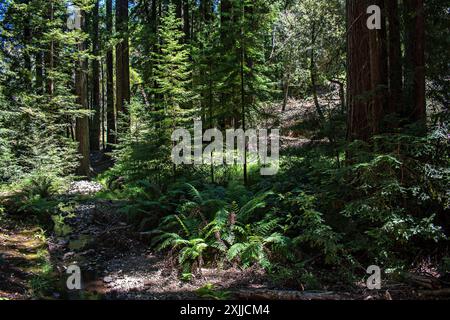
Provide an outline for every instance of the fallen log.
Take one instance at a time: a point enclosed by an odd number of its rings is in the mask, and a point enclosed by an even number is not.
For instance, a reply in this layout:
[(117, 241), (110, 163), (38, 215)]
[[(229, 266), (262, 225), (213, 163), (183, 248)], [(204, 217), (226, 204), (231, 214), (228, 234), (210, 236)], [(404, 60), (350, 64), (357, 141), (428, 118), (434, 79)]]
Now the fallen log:
[(252, 290), (247, 289), (243, 290), (233, 291), (232, 294), (236, 299), (243, 300), (308, 300), (339, 300), (342, 298), (333, 292), (302, 291), (271, 290), (267, 289), (258, 289)]
[(430, 289), (431, 290), (440, 288), (440, 283), (439, 279), (436, 278), (431, 276), (414, 274), (408, 273), (410, 274), (406, 274), (405, 280), (409, 283), (413, 285), (421, 287), (426, 289)]
[(423, 296), (434, 297), (445, 297), (450, 296), (450, 288), (444, 288), (446, 289), (434, 290), (427, 290), (419, 291), (419, 295)]

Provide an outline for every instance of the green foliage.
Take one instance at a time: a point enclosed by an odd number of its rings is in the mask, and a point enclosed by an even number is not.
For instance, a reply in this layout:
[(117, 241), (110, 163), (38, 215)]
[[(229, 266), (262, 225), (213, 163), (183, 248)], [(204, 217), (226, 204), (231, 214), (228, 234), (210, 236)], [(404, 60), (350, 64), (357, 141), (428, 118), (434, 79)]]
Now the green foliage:
[[(129, 112), (118, 112), (117, 143), (113, 148), (114, 167), (99, 178), (110, 189), (97, 196), (120, 202), (120, 213), (141, 232), (152, 236), (152, 247), (171, 254), (183, 280), (189, 281), (206, 265), (217, 266), (262, 267), (279, 280), (314, 289), (320, 287), (321, 275), (316, 270), (323, 268), (337, 276), (337, 268), (354, 280), (350, 272), (368, 263), (394, 268), (412, 263), (412, 252), (448, 246), (450, 196), (448, 112), (442, 112), (448, 106), (448, 5), (441, 0), (430, 0), (425, 4), (426, 38), (436, 45), (427, 46), (427, 128), (404, 125), (410, 122), (390, 115), (380, 128), (382, 133), (366, 141), (347, 142), (345, 94), (346, 79), (345, 2), (340, 0), (265, 1), (260, 0), (231, 0), (227, 1), (188, 1), (191, 27), (179, 18), (175, 1), (159, 2), (138, 1), (132, 8), (129, 24), (132, 99), (125, 107)], [(73, 75), (81, 60), (101, 60), (77, 49), (81, 40), (93, 45), (85, 32), (66, 30), (68, 0), (53, 0), (53, 19), (49, 18), (49, 0), (9, 0), (0, 6), (0, 164), (1, 216), (4, 212), (51, 226), (59, 236), (71, 232), (64, 221), (73, 211), (72, 203), (64, 206), (59, 198), (78, 163), (77, 146), (73, 141), (73, 126), (78, 117), (91, 116), (89, 111), (81, 110), (74, 93)], [(286, 98), (315, 98), (315, 112), (304, 111), (281, 135), (311, 141), (304, 146), (282, 149), (282, 168), (276, 177), (260, 177), (258, 165), (248, 166), (248, 181), (242, 185), (243, 167), (239, 165), (195, 166), (176, 166), (171, 162), (172, 132), (179, 126), (190, 130), (193, 120), (203, 120), (203, 129), (278, 126), (289, 114), (275, 115), (282, 87)], [(199, 296), (222, 299), (227, 296), (209, 285), (199, 290)], [(35, 292), (47, 291), (48, 283), (45, 275), (31, 280)], [(107, 39), (103, 51), (112, 50), (123, 34), (100, 36)], [(76, 3), (89, 12), (92, 0), (81, 0)], [(332, 87), (330, 83), (339, 84), (339, 97)], [(407, 90), (403, 90), (405, 102), (410, 100)], [(408, 48), (401, 49), (407, 61)], [(441, 268), (448, 269), (446, 257)], [(336, 108), (338, 97), (342, 107)]]
[(53, 269), (52, 265), (48, 262), (44, 260), (39, 267), (39, 272), (34, 276), (30, 279), (29, 284), (31, 291), (32, 295), (37, 298), (42, 298), (50, 296), (55, 287), (56, 280), (53, 273)]
[[(2, 9), (0, 20), (0, 55), (2, 59), (0, 70), (0, 163), (0, 185), (17, 185), (25, 187), (23, 191), (32, 194), (38, 194), (44, 198), (49, 196), (56, 191), (57, 180), (70, 175), (77, 163), (76, 144), (67, 137), (71, 120), (80, 115), (72, 90), (72, 78), (74, 63), (73, 50), (80, 35), (75, 32), (63, 32), (60, 27), (67, 19), (65, 1), (59, 0), (53, 2), (54, 20), (48, 19), (48, 2), (40, 0), (24, 1), (9, 1)], [(60, 49), (54, 51), (54, 58), (59, 63), (52, 68), (48, 67), (45, 73), (40, 73), (39, 68), (43, 69), (44, 57), (48, 52), (51, 43)]]
[(216, 300), (228, 300), (230, 296), (230, 292), (219, 290), (217, 290), (215, 286), (213, 284), (209, 283), (196, 290), (197, 295), (202, 298)]
[[(160, 40), (151, 54), (149, 63), (152, 67), (151, 76), (146, 74), (148, 85), (147, 89), (152, 100), (141, 101), (135, 97), (129, 106), (130, 117), (124, 121), (131, 124), (130, 130), (125, 130), (114, 153), (118, 163), (116, 170), (129, 181), (139, 181), (142, 176), (151, 177), (156, 184), (160, 184), (174, 174), (170, 159), (172, 146), (171, 137), (172, 131), (179, 126), (188, 127), (193, 124), (192, 117), (196, 112), (191, 103), (194, 98), (191, 76), (192, 68), (187, 45), (183, 41), (184, 36), (180, 28), (182, 24), (181, 19), (177, 18), (172, 4), (163, 16), (157, 29), (157, 35)], [(144, 55), (150, 55), (146, 51)]]
[(370, 247), (370, 252), (382, 253), (388, 259), (388, 253), (395, 248), (413, 249), (409, 246), (422, 241), (432, 241), (436, 242), (445, 238), (442, 228), (437, 224), (437, 217), (443, 213), (448, 206), (449, 160), (445, 151), (448, 147), (448, 139), (437, 130), (424, 137), (418, 137), (409, 131), (400, 134), (379, 136), (374, 138), (374, 143), (381, 148), (373, 154), (362, 154), (362, 158), (349, 168), (349, 173), (353, 178), (349, 182), (356, 197), (345, 206), (343, 213), (350, 217), (358, 219), (358, 225), (365, 229), (366, 234), (373, 239), (374, 247)]
[[(288, 176), (302, 177), (299, 182), (308, 194), (314, 194), (318, 205), (316, 209), (321, 215), (312, 214), (302, 223), (310, 222), (314, 227), (309, 230), (319, 230), (318, 234), (330, 234), (326, 224), (339, 234), (329, 237), (317, 236), (319, 246), (328, 247), (327, 252), (337, 252), (345, 248), (342, 257), (359, 256), (359, 260), (371, 259), (389, 265), (395, 265), (399, 260), (408, 259), (409, 253), (421, 247), (433, 246), (438, 242), (445, 241), (446, 237), (444, 230), (445, 213), (448, 209), (448, 193), (449, 171), (447, 124), (444, 122), (430, 129), (427, 135), (419, 135), (420, 130), (413, 127), (401, 129), (397, 132), (376, 136), (369, 144), (358, 141), (351, 144), (339, 146), (338, 152), (347, 155), (347, 162), (337, 162), (333, 149), (318, 145), (304, 148), (298, 158), (292, 157), (285, 161), (285, 181), (278, 186), (283, 190), (290, 190), (295, 183)], [(296, 239), (311, 240), (310, 231)], [(338, 243), (338, 246), (326, 244)]]
[(293, 191), (295, 192), (282, 198), (284, 203), (300, 211), (300, 214), (288, 214), (287, 218), (288, 226), (285, 230), (289, 233), (298, 232), (299, 235), (293, 238), (293, 242), (298, 245), (305, 244), (316, 250), (320, 250), (323, 254), (327, 263), (334, 263), (338, 262), (340, 251), (342, 248), (339, 243), (340, 237), (323, 219), (323, 214), (317, 211), (314, 206), (315, 204), (315, 198), (307, 195), (303, 192)]
[(47, 174), (36, 172), (26, 176), (23, 179), (12, 185), (7, 190), (11, 193), (2, 199), (5, 207), (10, 215), (21, 217), (25, 221), (34, 222), (50, 228), (54, 228), (57, 233), (68, 233), (68, 226), (64, 225), (64, 220), (73, 210), (73, 203), (64, 201), (64, 199), (59, 199), (60, 193), (66, 189), (68, 180), (66, 178), (55, 176), (51, 173)]
[(168, 252), (177, 259), (182, 271), (182, 278), (188, 279), (204, 265), (239, 265), (246, 269), (256, 264), (271, 272), (276, 272), (283, 265), (295, 264), (303, 256), (305, 262), (319, 253), (327, 264), (339, 262), (343, 252), (340, 237), (323, 219), (322, 214), (315, 209), (314, 197), (308, 196), (303, 192), (296, 191), (282, 195), (274, 192), (262, 192), (254, 194), (232, 182), (227, 188), (208, 186), (201, 191), (189, 183), (180, 187), (188, 195), (188, 199), (178, 199), (176, 207), (177, 215), (168, 215), (161, 219), (159, 228), (153, 231), (152, 246), (158, 250)]
[(189, 88), (191, 80), (191, 73), (189, 59), (189, 51), (183, 41), (184, 33), (181, 31), (182, 23), (181, 19), (177, 18), (175, 12), (175, 7), (170, 5), (166, 14), (162, 17), (161, 22), (158, 32), (161, 42), (158, 46), (158, 51), (155, 53), (153, 58), (155, 65), (154, 77), (156, 85), (155, 89), (155, 95), (160, 97), (160, 106), (165, 115), (170, 117), (173, 122), (175, 116), (183, 119), (184, 113), (182, 107), (192, 98), (192, 94)]
[(69, 203), (68, 205), (60, 203), (58, 206), (58, 210), (59, 209), (57, 214), (51, 216), (54, 226), (54, 232), (59, 236), (65, 236), (69, 235), (72, 231), (72, 229), (69, 225), (65, 223), (65, 219), (74, 217), (74, 204)]
[(323, 84), (330, 79), (340, 79), (345, 78), (344, 64), (345, 60), (345, 17), (344, 13), (345, 7), (342, 1), (337, 0), (327, 1), (306, 0), (288, 3), (280, 13), (276, 22), (275, 44), (272, 55), (280, 62), (284, 85), (300, 88), (295, 92), (310, 94), (311, 78), (311, 73), (316, 73), (318, 84)]

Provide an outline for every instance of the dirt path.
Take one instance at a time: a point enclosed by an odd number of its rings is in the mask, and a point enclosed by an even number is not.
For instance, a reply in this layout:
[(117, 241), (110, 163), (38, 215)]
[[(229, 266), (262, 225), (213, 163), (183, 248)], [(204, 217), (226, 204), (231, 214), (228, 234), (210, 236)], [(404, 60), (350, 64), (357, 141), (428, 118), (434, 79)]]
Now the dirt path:
[(26, 299), (32, 296), (31, 287), (39, 285), (38, 281), (48, 257), (46, 250), (45, 251), (46, 244), (44, 240), (41, 236), (43, 232), (39, 229), (18, 228), (14, 231), (4, 229), (0, 229), (0, 299)]

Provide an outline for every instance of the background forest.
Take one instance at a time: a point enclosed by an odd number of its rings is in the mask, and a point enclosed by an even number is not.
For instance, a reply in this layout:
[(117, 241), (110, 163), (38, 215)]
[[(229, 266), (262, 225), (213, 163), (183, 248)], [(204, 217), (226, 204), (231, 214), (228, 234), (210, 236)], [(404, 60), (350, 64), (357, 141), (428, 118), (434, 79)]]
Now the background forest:
[[(0, 236), (0, 270), (9, 270), (8, 237), (36, 225), (42, 242), (77, 238), (71, 225), (81, 203), (108, 205), (104, 211), (128, 231), (123, 241), (108, 240), (115, 250), (131, 250), (126, 241), (134, 239), (151, 251), (169, 258), (178, 278), (189, 283), (202, 276), (204, 268), (249, 270), (267, 276), (275, 287), (296, 289), (353, 288), (365, 277), (368, 265), (379, 265), (389, 281), (407, 281), (427, 290), (448, 287), (450, 264), (448, 238), (450, 230), (449, 173), (449, 70), (450, 52), (449, 3), (443, 0), (114, 0), (0, 0)], [(281, 128), (281, 168), (276, 176), (261, 176), (258, 164), (174, 166), (171, 159), (173, 129), (181, 127), (193, 130), (194, 120), (202, 120), (204, 130), (211, 128)], [(48, 250), (40, 249), (41, 255), (32, 263), (40, 268), (24, 281), (34, 295), (47, 295), (57, 269)], [(366, 9), (372, 4), (381, 7), (381, 29), (368, 30)], [(0, 275), (0, 298), (7, 285), (6, 276)], [(206, 285), (207, 295), (222, 298), (221, 293)], [(91, 247), (100, 242), (103, 232), (92, 240)]]

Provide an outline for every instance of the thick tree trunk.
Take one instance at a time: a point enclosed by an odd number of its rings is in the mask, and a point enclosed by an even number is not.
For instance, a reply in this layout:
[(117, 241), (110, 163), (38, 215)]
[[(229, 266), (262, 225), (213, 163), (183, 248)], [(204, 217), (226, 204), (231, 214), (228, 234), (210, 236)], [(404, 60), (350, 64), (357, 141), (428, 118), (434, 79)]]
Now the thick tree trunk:
[[(116, 115), (114, 107), (114, 81), (113, 52), (110, 48), (106, 54), (106, 79), (107, 105), (106, 109), (107, 125), (107, 148), (106, 148), (108, 152), (112, 151), (112, 144), (116, 144), (115, 134), (116, 128)], [(113, 25), (112, 4), (112, 0), (106, 0), (106, 30), (109, 35), (113, 34), (112, 33)]]
[(124, 112), (122, 113), (127, 113), (125, 105), (130, 102), (130, 84), (129, 61), (129, 47), (128, 24), (128, 0), (116, 0), (116, 32), (118, 32), (122, 40), (116, 45), (116, 109), (117, 113)]
[[(371, 96), (372, 94), (373, 96), (371, 103), (371, 121), (372, 133), (374, 134), (379, 132), (381, 128), (380, 127), (384, 112), (386, 109), (386, 90), (388, 85), (387, 74), (386, 28), (384, 12), (382, 11), (382, 25), (381, 30), (369, 30), (369, 37), (370, 59)], [(374, 3), (383, 9), (384, 5), (382, 0), (372, 1)]]
[[(77, 172), (78, 175), (89, 177), (90, 175), (90, 165), (89, 128), (89, 120), (88, 116), (84, 116), (76, 118), (76, 140), (79, 142), (78, 151), (81, 157), (79, 166)], [(75, 83), (77, 99), (77, 102), (82, 109), (88, 109), (87, 75), (87, 60), (83, 58), (79, 60), (79, 65), (76, 71), (75, 78)], [(82, 29), (85, 29), (85, 13), (81, 10), (81, 25)], [(79, 51), (84, 51), (87, 45), (83, 42), (78, 45)]]
[(97, 0), (92, 13), (93, 19), (92, 33), (93, 33), (92, 39), (92, 43), (93, 49), (92, 53), (95, 58), (92, 62), (92, 110), (94, 113), (91, 123), (90, 128), (90, 146), (92, 151), (100, 151), (100, 64), (98, 59), (100, 43), (99, 45), (99, 0)]
[(374, 1), (347, 0), (348, 37), (347, 41), (348, 49), (347, 63), (348, 81), (347, 95), (348, 113), (348, 127), (347, 138), (351, 141), (357, 139), (367, 141), (380, 130), (380, 124), (383, 114), (383, 109), (384, 93), (386, 85), (386, 72), (385, 67), (386, 55), (384, 51), (383, 38), (383, 33), (378, 30), (369, 30), (367, 27), (367, 17), (366, 13), (367, 7)]
[(388, 113), (400, 113), (402, 108), (403, 101), (402, 94), (402, 70), (401, 49), (400, 26), (398, 7), (398, 0), (386, 0), (385, 2), (387, 15), (388, 27), (388, 54), (389, 60), (388, 64), (389, 86), (389, 94)]

